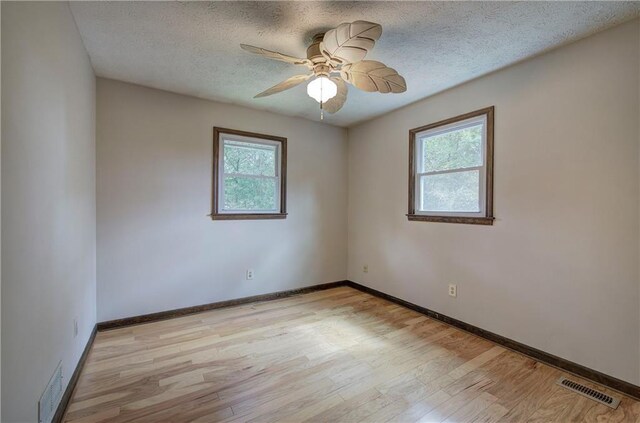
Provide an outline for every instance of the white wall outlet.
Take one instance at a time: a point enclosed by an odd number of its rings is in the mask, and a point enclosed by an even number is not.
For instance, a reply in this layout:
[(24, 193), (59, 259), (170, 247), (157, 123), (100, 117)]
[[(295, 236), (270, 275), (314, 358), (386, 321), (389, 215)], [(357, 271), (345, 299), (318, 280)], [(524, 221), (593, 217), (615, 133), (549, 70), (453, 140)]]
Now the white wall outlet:
[(78, 322), (77, 318), (74, 318), (73, 325), (73, 329), (74, 337), (77, 337), (78, 333)]
[(457, 285), (455, 284), (449, 284), (448, 291), (449, 296), (453, 297), (457, 297)]
[(254, 276), (254, 271), (252, 269), (248, 269), (246, 272), (246, 280), (253, 280)]
[(369, 269), (367, 264), (363, 265), (363, 273), (368, 273)]

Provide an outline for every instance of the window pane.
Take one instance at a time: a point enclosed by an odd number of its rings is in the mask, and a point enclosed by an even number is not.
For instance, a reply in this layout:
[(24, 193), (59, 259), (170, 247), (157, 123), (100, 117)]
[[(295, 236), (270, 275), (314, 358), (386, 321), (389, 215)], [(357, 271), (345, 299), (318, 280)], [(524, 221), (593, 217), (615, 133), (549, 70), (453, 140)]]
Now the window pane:
[(253, 210), (257, 211), (272, 210), (276, 210), (276, 190), (277, 178), (261, 178), (230, 176), (225, 176), (224, 181), (224, 210)]
[(251, 175), (276, 176), (276, 146), (226, 140), (224, 142), (224, 173), (238, 173)]
[(434, 212), (480, 212), (479, 178), (480, 174), (478, 170), (457, 172), (433, 175), (425, 175), (421, 177), (420, 185), (421, 193), (421, 211)]
[(482, 141), (483, 123), (478, 125), (431, 136), (426, 136), (422, 138), (422, 145), (423, 165), (422, 172), (429, 172), (479, 166), (483, 166), (482, 151)]

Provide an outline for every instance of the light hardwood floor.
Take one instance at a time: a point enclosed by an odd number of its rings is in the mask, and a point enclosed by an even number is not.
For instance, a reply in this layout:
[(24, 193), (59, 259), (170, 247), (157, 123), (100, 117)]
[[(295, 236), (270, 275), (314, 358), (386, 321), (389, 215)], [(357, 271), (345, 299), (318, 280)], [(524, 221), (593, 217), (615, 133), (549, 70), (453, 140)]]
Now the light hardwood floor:
[(555, 385), (556, 380), (563, 372), (397, 305), (350, 288), (342, 287), (282, 299), (221, 309), (180, 318), (98, 333), (65, 417), (68, 422), (225, 422), (229, 421), (336, 422), (399, 422), (590, 421), (635, 422), (640, 420), (640, 403), (618, 393), (599, 387), (622, 398), (621, 406), (615, 411)]

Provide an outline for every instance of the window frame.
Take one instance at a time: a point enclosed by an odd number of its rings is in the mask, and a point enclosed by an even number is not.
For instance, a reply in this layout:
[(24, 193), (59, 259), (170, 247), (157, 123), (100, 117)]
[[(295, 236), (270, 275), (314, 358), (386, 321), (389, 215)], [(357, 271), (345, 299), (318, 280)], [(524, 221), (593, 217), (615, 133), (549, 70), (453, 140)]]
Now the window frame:
[[(407, 217), (409, 221), (419, 221), (492, 225), (494, 220), (493, 213), (493, 167), (494, 145), (494, 106), (491, 106), (409, 130), (409, 176), (408, 199), (408, 210)], [(419, 172), (420, 160), (418, 159), (422, 146), (418, 144), (419, 138), (418, 136), (426, 132), (432, 132), (431, 135), (446, 131), (459, 126), (461, 122), (470, 121), (469, 125), (475, 124), (474, 120), (484, 120), (485, 126), (483, 148), (483, 165), (435, 172)], [(481, 212), (425, 212), (417, 211), (417, 201), (421, 198), (417, 191), (420, 185), (418, 179), (426, 174), (438, 174), (460, 172), (466, 170), (481, 170), (479, 187), (480, 187)]]
[[(273, 219), (285, 219), (287, 215), (286, 208), (286, 186), (287, 164), (287, 139), (283, 137), (262, 134), (219, 127), (213, 127), (213, 156), (211, 212), (210, 216), (212, 220), (250, 220)], [(276, 186), (278, 197), (276, 201), (278, 208), (273, 211), (232, 210), (228, 211), (221, 209), (224, 202), (224, 156), (223, 152), (225, 135), (235, 141), (276, 146), (276, 176), (271, 178), (278, 178), (279, 182)]]

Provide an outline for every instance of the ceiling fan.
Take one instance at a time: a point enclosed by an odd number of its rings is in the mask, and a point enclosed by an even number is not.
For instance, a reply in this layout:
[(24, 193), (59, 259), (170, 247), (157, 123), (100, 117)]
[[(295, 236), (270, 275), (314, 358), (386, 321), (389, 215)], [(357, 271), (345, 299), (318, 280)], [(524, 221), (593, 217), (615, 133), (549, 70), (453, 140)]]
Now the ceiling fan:
[(269, 58), (307, 67), (312, 73), (294, 76), (258, 94), (254, 98), (269, 96), (294, 87), (312, 78), (307, 87), (307, 94), (320, 103), (320, 108), (330, 113), (335, 113), (342, 108), (346, 100), (348, 88), (345, 81), (366, 92), (399, 93), (406, 91), (406, 83), (403, 77), (395, 70), (378, 61), (363, 60), (370, 49), (374, 47), (375, 41), (379, 39), (382, 33), (381, 25), (365, 21), (357, 21), (350, 23), (343, 23), (336, 28), (314, 36), (312, 43), (307, 50), (307, 58), (300, 58), (241, 43), (241, 49)]

